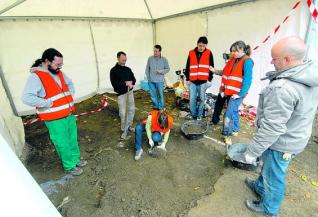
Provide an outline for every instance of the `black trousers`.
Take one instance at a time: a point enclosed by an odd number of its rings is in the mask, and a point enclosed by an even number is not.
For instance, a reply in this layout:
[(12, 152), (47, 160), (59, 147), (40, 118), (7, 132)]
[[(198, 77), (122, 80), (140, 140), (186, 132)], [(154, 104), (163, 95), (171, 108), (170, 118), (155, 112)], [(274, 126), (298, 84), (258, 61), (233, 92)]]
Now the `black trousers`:
[(217, 97), (216, 103), (215, 104), (214, 111), (212, 117), (212, 123), (216, 125), (217, 124), (218, 124), (220, 120), (220, 116), (225, 103), (230, 97), (231, 96), (222, 97), (220, 93), (219, 93)]

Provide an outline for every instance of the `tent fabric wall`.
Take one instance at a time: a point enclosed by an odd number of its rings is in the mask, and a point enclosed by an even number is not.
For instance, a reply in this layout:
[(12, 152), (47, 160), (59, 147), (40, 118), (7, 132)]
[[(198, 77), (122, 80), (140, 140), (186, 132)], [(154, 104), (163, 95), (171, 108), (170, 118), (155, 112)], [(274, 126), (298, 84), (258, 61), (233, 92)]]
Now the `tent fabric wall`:
[[(224, 61), (222, 57), (222, 53), (229, 50), (230, 45), (237, 40), (243, 40), (252, 47), (260, 44), (268, 34), (272, 32), (275, 28), (289, 12), (296, 1), (294, 0), (283, 0), (281, 1), (271, 0), (265, 1), (258, 1), (212, 10), (211, 11), (163, 20), (156, 22), (157, 42), (163, 46), (165, 56), (169, 59), (172, 71), (184, 68), (187, 56), (187, 51), (195, 47), (198, 36), (207, 35), (209, 42), (208, 47), (212, 50), (215, 60), (215, 67), (221, 69), (224, 67)], [(249, 94), (245, 101), (246, 104), (257, 105), (259, 91), (267, 84), (260, 84), (259, 78), (264, 76), (265, 72), (274, 69), (270, 64), (270, 48), (272, 44), (283, 36), (292, 35), (298, 35), (304, 39), (308, 18), (308, 9), (303, 1), (301, 8), (300, 6), (286, 23), (282, 26), (278, 33), (265, 44), (255, 51), (252, 57), (255, 63), (254, 70), (253, 83)], [(212, 87), (207, 91), (217, 94), (221, 78), (218, 76), (214, 76)]]
[(147, 4), (148, 4), (153, 17), (155, 19), (172, 15), (172, 14), (176, 14), (181, 13), (185, 11), (189, 11), (202, 8), (208, 7), (212, 5), (217, 5), (231, 2), (235, 2), (232, 0), (213, 0), (215, 1), (207, 0), (186, 0), (188, 1), (180, 0), (174, 0), (172, 4), (172, 0), (147, 0)]
[[(318, 39), (317, 41), (318, 35), (318, 22), (311, 20), (309, 27), (308, 36), (307, 34), (308, 42), (306, 43), (310, 44), (309, 50), (308, 50), (307, 54), (307, 58), (310, 59), (318, 59)], [(318, 8), (318, 1), (316, 0), (317, 1), (313, 1), (315, 5), (315, 8)]]
[(200, 13), (196, 14), (169, 19), (156, 22), (156, 42), (162, 46), (162, 52), (163, 56), (167, 57), (170, 65), (170, 71), (167, 75), (167, 81), (175, 81), (177, 77), (176, 78), (175, 70), (182, 70), (186, 65), (187, 57), (189, 50), (195, 48), (198, 37), (199, 36), (207, 34), (207, 30), (206, 13)]
[[(152, 36), (152, 26), (151, 22), (139, 21), (67, 21), (41, 21), (31, 20), (29, 21), (4, 21), (0, 22), (1, 35), (0, 36), (0, 48), (2, 51), (0, 55), (1, 63), (2, 68), (17, 110), (19, 115), (24, 115), (31, 114), (35, 112), (34, 108), (24, 105), (21, 100), (21, 95), (26, 81), (30, 73), (29, 70), (34, 60), (41, 57), (43, 51), (49, 47), (53, 47), (59, 50), (63, 54), (64, 60), (64, 65), (62, 70), (73, 80), (76, 92), (75, 97), (76, 101), (80, 101), (97, 92), (103, 92), (106, 90), (112, 90), (109, 78), (109, 70), (115, 65), (116, 59), (116, 53), (120, 50), (126, 51), (128, 58), (127, 64), (134, 71), (138, 81), (142, 80), (144, 76), (144, 70), (148, 56), (152, 54), (153, 37)], [(96, 60), (94, 50), (94, 44), (96, 49), (97, 59), (98, 69), (97, 71)], [(89, 30), (91, 25), (92, 32)], [(92, 36), (95, 43), (93, 44)]]
[[(308, 9), (302, 6), (306, 4), (299, 6), (292, 16), (288, 20), (285, 24), (281, 25), (281, 29), (264, 44), (260, 44), (274, 29), (285, 17), (288, 14), (295, 3), (295, 0), (284, 0), (280, 1), (270, 0), (267, 1), (259, 1), (242, 5), (215, 10), (208, 13), (209, 31), (208, 35), (211, 42), (210, 46), (213, 47), (217, 68), (223, 68), (224, 64), (222, 57), (222, 53), (229, 50), (231, 44), (238, 40), (243, 40), (253, 48), (258, 45), (261, 45), (258, 49), (252, 52), (252, 57), (254, 62), (253, 75), (253, 81), (249, 93), (244, 101), (245, 104), (257, 106), (258, 102), (258, 95), (263, 88), (267, 85), (267, 81), (261, 82), (259, 79), (265, 77), (265, 73), (275, 69), (270, 63), (271, 59), (270, 51), (273, 44), (278, 40), (285, 36), (297, 35), (305, 39), (308, 14)], [(217, 93), (220, 82), (220, 77), (216, 76), (215, 85), (212, 86), (212, 92)]]
[[(224, 6), (230, 4), (239, 4), (248, 1), (257, 1), (255, 0), (189, 0), (185, 1), (181, 0), (160, 0), (162, 1), (154, 0), (123, 0), (119, 1), (113, 0), (96, 0), (92, 1), (82, 0), (56, 0), (48, 6), (48, 2), (41, 0), (0, 0), (0, 10), (6, 10), (0, 16), (6, 17), (9, 16), (53, 16), (80, 17), (108, 17), (142, 19), (156, 19), (190, 11), (197, 10), (202, 8)], [(8, 10), (4, 9), (13, 5), (13, 7)]]
[(1, 33), (0, 37), (1, 61), (2, 68), (19, 115), (31, 114), (35, 110), (23, 104), (21, 100), (21, 95), (26, 81), (30, 73), (29, 71), (30, 67), (37, 58), (40, 58), (44, 50), (50, 47), (56, 48), (64, 55), (64, 62), (63, 71), (72, 79), (75, 84), (76, 90), (76, 98), (89, 94), (96, 91), (97, 77), (95, 61), (88, 22), (74, 21), (4, 21), (0, 23)]
[(1, 107), (0, 118), (0, 133), (4, 138), (10, 146), (11, 148), (18, 156), (21, 155), (24, 145), (24, 130), (21, 118), (15, 116), (12, 111), (9, 100), (8, 99), (5, 91), (2, 85), (0, 85), (0, 103)]
[(12, 5), (16, 2), (18, 1), (14, 0), (3, 0), (1, 1), (0, 2), (0, 11), (1, 11), (7, 8)]
[(61, 217), (61, 215), (49, 199), (42, 190), (38, 184), (31, 175), (18, 158), (10, 148), (8, 143), (5, 139), (1, 133), (0, 138), (0, 160), (1, 182), (0, 188), (1, 196), (1, 216), (12, 217), (44, 217)]
[(123, 1), (109, 0), (96, 0), (92, 1), (82, 0), (55, 0), (50, 2), (41, 0), (28, 0), (2, 14), (2, 16), (65, 16), (88, 17), (116, 17), (129, 18), (150, 19), (150, 17), (146, 6), (143, 0), (127, 0)]
[(110, 69), (114, 66), (117, 61), (116, 55), (118, 51), (124, 51), (127, 55), (127, 61), (126, 65), (131, 68), (134, 73), (137, 80), (137, 86), (140, 81), (144, 79), (146, 63), (148, 56), (152, 55), (153, 39), (153, 31), (151, 22), (141, 21), (97, 21), (91, 23), (93, 35), (95, 43), (99, 69), (100, 79), (100, 85), (98, 92), (113, 91), (110, 81)]

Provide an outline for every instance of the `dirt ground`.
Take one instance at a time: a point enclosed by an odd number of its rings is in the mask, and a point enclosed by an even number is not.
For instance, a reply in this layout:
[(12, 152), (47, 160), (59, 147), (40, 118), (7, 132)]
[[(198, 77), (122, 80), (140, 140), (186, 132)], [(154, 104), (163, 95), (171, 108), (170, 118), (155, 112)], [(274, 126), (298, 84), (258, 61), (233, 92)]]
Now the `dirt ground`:
[[(180, 111), (176, 108), (174, 92), (165, 92), (167, 108), (174, 118), (174, 123), (167, 146), (167, 155), (161, 158), (149, 156), (147, 142), (144, 134), (144, 153), (139, 161), (134, 161), (134, 134), (129, 141), (119, 141), (120, 130), (116, 96), (108, 94), (109, 106), (102, 112), (78, 118), (78, 131), (81, 156), (88, 160), (88, 164), (84, 169), (83, 175), (72, 178), (64, 173), (51, 142), (46, 127), (42, 122), (25, 128), (26, 140), (30, 147), (30, 152), (24, 164), (36, 180), (42, 187), (52, 183), (56, 187), (56, 191), (45, 191), (53, 203), (64, 217), (127, 217), (212, 217), (257, 216), (247, 210), (244, 205), (245, 200), (254, 196), (244, 185), (245, 176), (257, 177), (257, 172), (240, 171), (224, 163), (225, 146), (214, 141), (221, 141), (221, 125), (211, 127), (208, 131), (207, 137), (197, 140), (187, 140), (180, 134), (180, 126), (186, 119), (179, 117)], [(314, 217), (318, 216), (318, 188), (312, 185), (311, 181), (318, 180), (318, 122), (316, 119), (313, 135), (306, 150), (294, 159), (289, 168), (289, 174), (287, 178), (287, 192), (280, 216), (295, 216)], [(149, 94), (142, 91), (135, 91), (136, 109), (135, 124), (151, 110), (151, 104)], [(234, 142), (249, 142), (253, 135), (254, 129), (248, 122), (242, 119), (240, 136), (233, 138)], [(101, 106), (100, 100), (102, 96), (98, 95), (77, 105), (77, 113), (94, 109)]]

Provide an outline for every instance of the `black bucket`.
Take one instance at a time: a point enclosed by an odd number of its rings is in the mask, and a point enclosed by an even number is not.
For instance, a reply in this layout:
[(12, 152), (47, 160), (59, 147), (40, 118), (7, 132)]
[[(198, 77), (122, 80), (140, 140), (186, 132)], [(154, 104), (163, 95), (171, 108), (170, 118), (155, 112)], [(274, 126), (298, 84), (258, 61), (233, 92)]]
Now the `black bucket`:
[[(181, 125), (181, 129), (180, 127), (182, 133), (187, 139), (191, 140), (195, 140), (203, 138), (204, 134), (207, 132), (208, 128), (207, 124), (201, 121), (195, 120), (189, 120)], [(192, 133), (187, 131), (186, 129), (191, 126), (195, 126), (199, 128), (199, 130), (198, 132), (194, 132)]]
[(241, 154), (243, 154), (246, 150), (248, 146), (247, 144), (243, 144), (237, 143), (238, 144), (233, 144), (227, 147), (227, 156), (233, 167), (244, 170), (253, 171), (257, 170), (257, 169), (259, 165), (259, 158), (257, 158), (256, 163), (256, 165), (250, 164), (245, 163), (237, 160), (235, 160), (235, 156)]

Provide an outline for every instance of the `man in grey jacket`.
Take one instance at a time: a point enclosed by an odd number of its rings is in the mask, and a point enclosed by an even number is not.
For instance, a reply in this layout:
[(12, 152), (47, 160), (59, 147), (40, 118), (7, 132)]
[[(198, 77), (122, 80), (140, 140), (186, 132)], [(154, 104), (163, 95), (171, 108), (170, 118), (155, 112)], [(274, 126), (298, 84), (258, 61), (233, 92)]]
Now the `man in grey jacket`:
[(146, 68), (145, 73), (149, 84), (151, 99), (153, 103), (153, 108), (156, 109), (160, 110), (164, 108), (164, 75), (168, 73), (170, 69), (167, 59), (165, 57), (161, 56), (161, 51), (162, 49), (160, 45), (155, 45), (154, 48), (154, 55), (149, 57), (148, 59)]
[(265, 79), (269, 79), (270, 83), (266, 88), (262, 90), (259, 101), (257, 115), (257, 131), (252, 143), (247, 150), (242, 156), (242, 161), (251, 164), (255, 162), (256, 158), (262, 156), (263, 164), (262, 171), (259, 177), (255, 180), (246, 177), (245, 184), (259, 196), (259, 200), (246, 200), (246, 206), (252, 211), (269, 216), (277, 216), (282, 202), (284, 198), (285, 188), (285, 180), (289, 163), (293, 157), (303, 151), (307, 144), (312, 132), (312, 126), (318, 106), (318, 61), (304, 61), (304, 57), (306, 52), (306, 46), (301, 38), (295, 37), (286, 37), (274, 44), (271, 51), (272, 59), (271, 63), (274, 64), (276, 71), (268, 72)]

